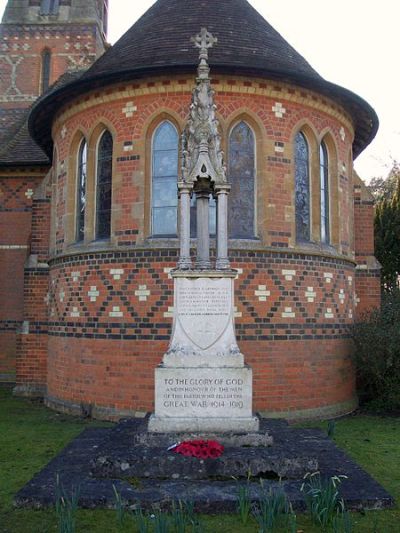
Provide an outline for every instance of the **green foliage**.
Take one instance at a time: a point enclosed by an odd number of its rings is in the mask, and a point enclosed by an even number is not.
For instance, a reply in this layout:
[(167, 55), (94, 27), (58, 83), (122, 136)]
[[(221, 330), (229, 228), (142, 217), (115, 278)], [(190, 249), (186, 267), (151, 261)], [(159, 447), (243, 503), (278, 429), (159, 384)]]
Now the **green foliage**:
[(386, 178), (378, 177), (372, 178), (368, 186), (368, 189), (374, 198), (377, 203), (385, 199), (390, 200), (393, 196), (396, 190), (397, 186), (398, 177), (400, 174), (400, 163), (394, 159), (392, 162), (392, 167), (389, 172)]
[(400, 262), (400, 169), (397, 163), (386, 181), (387, 189), (379, 196), (376, 204), (374, 225), (375, 231), (375, 254), (382, 267), (381, 275), (382, 289), (386, 292), (391, 292), (399, 288)]
[(121, 495), (118, 491), (115, 485), (113, 483), (113, 490), (114, 494), (115, 504), (117, 519), (118, 524), (121, 525), (123, 524), (125, 513), (125, 504)]
[(344, 512), (345, 508), (343, 499), (340, 499), (339, 495), (338, 486), (345, 476), (335, 476), (328, 479), (321, 478), (320, 473), (316, 472), (305, 476), (305, 481), (300, 489), (304, 494), (305, 501), (313, 522), (320, 525), (325, 529), (339, 515)]
[(259, 526), (259, 533), (269, 533), (275, 531), (290, 531), (294, 528), (295, 518), (290, 503), (285, 493), (282, 489), (274, 490), (271, 489), (267, 492), (265, 492), (258, 503), (254, 504), (253, 509), (253, 515)]
[(59, 524), (59, 533), (76, 533), (76, 516), (78, 508), (79, 496), (79, 488), (72, 487), (69, 495), (60, 481), (59, 475), (56, 476), (56, 512)]
[[(85, 428), (100, 423), (55, 413), (42, 405), (23, 399), (12, 397), (11, 392), (0, 387), (0, 433), (1, 437), (0, 454), (1, 475), (0, 480), (0, 533), (55, 533), (58, 529), (58, 519), (55, 509), (38, 510), (15, 508), (12, 503), (13, 495)], [(400, 502), (400, 463), (398, 459), (400, 447), (400, 418), (357, 415), (336, 420), (335, 442), (344, 449), (379, 482), (389, 491), (396, 500)], [(125, 520), (122, 527), (116, 523), (115, 510), (95, 510), (77, 509), (76, 533), (154, 533), (153, 520), (147, 529), (140, 529), (137, 520)], [(241, 524), (238, 513), (196, 516), (202, 522), (188, 527), (186, 533), (256, 533), (259, 529), (252, 516), (246, 525)], [(393, 509), (381, 511), (369, 511), (362, 513), (350, 513), (353, 524), (353, 533), (386, 533), (398, 531), (400, 522), (400, 510), (398, 506)], [(310, 533), (320, 533), (321, 527), (312, 523), (308, 514), (298, 514), (296, 530), (294, 518), (290, 528), (277, 529), (279, 533), (293, 533), (298, 529)], [(326, 430), (327, 421), (316, 424)], [(351, 531), (342, 528), (344, 533)]]
[(154, 521), (154, 533), (169, 533), (170, 531), (170, 524), (168, 515), (167, 515), (160, 510), (155, 510), (154, 515), (153, 513), (152, 517)]
[(333, 533), (353, 533), (353, 524), (350, 513), (344, 510), (337, 514), (334, 518), (332, 522), (332, 527)]
[(174, 528), (174, 533), (185, 533), (190, 525), (193, 528), (197, 523), (197, 520), (194, 511), (194, 506), (193, 502), (188, 502), (179, 500), (177, 503), (174, 501), (172, 502), (171, 515), (171, 521)]
[(336, 421), (334, 420), (329, 420), (328, 422), (328, 426), (327, 433), (329, 438), (334, 439), (336, 427)]
[(351, 331), (355, 344), (354, 359), (357, 372), (360, 396), (363, 401), (371, 404), (371, 407), (392, 410), (400, 409), (400, 291), (396, 290), (384, 295), (381, 309), (371, 311), (363, 316), (361, 322), (355, 324)]
[(238, 511), (242, 524), (246, 525), (250, 517), (251, 505), (250, 490), (248, 484), (242, 485), (244, 484), (238, 484), (238, 501), (237, 505)]
[(139, 508), (135, 509), (132, 515), (134, 522), (136, 525), (138, 533), (149, 533), (150, 531), (148, 520), (141, 507), (137, 507)]

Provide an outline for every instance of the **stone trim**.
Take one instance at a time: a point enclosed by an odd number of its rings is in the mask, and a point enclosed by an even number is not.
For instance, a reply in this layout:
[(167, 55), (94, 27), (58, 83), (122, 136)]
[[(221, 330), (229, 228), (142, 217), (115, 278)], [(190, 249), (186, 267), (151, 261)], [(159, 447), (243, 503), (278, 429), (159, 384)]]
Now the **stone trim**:
[(285, 411), (260, 411), (259, 415), (264, 418), (271, 418), (276, 419), (283, 418), (291, 422), (303, 422), (308, 420), (312, 421), (336, 418), (347, 415), (357, 409), (359, 404), (357, 396), (348, 401), (332, 405), (311, 409), (304, 409)]
[(55, 398), (49, 395), (44, 398), (44, 403), (48, 408), (67, 414), (78, 416), (88, 417), (101, 420), (113, 421), (117, 421), (123, 418), (136, 418), (143, 419), (148, 413), (134, 410), (122, 410), (100, 406), (83, 402), (79, 404), (65, 400)]
[[(346, 112), (337, 105), (329, 102), (328, 98), (322, 96), (318, 93), (306, 89), (277, 81), (271, 81), (255, 78), (249, 83), (248, 78), (242, 77), (236, 77), (233, 85), (231, 76), (221, 76), (213, 81), (213, 87), (216, 93), (243, 94), (250, 94), (256, 96), (262, 96), (274, 99), (279, 102), (284, 101), (304, 105), (327, 114), (331, 117), (340, 121), (342, 125), (354, 134), (353, 122)], [(144, 82), (130, 82), (122, 84), (117, 84), (112, 88), (108, 87), (101, 96), (98, 90), (88, 93), (69, 104), (67, 109), (58, 116), (54, 129), (54, 134), (58, 136), (64, 123), (78, 113), (93, 107), (120, 99), (130, 101), (142, 96), (171, 93), (191, 93), (193, 86), (193, 77), (185, 77), (184, 82), (181, 77), (174, 78), (168, 86), (163, 85), (165, 77), (148, 79)]]
[[(50, 267), (64, 263), (73, 263), (73, 257), (79, 257), (78, 261), (82, 261), (84, 257), (90, 256), (91, 258), (107, 254), (108, 259), (111, 252), (117, 253), (119, 258), (129, 258), (137, 252), (143, 252), (156, 251), (160, 252), (163, 259), (168, 259), (161, 254), (168, 250), (168, 257), (177, 258), (179, 247), (178, 239), (156, 239), (153, 246), (151, 239), (143, 244), (133, 245), (122, 248), (111, 243), (99, 242), (98, 247), (82, 246), (74, 250), (70, 249), (62, 254), (51, 257), (49, 261)], [(238, 256), (234, 252), (249, 251), (274, 256), (281, 256), (285, 258), (300, 259), (301, 257), (305, 259), (318, 257), (324, 260), (333, 261), (339, 264), (347, 264), (353, 266), (357, 265), (356, 261), (346, 256), (326, 252), (320, 249), (316, 250), (312, 246), (303, 248), (288, 249), (288, 248), (281, 249), (262, 245), (259, 241), (255, 240), (229, 240), (229, 253), (234, 257)], [(213, 249), (216, 245), (211, 241)]]
[(4, 388), (5, 387), (14, 388), (15, 384), (15, 379), (16, 377), (15, 372), (11, 372), (7, 373), (0, 373), (0, 386)]
[(46, 394), (47, 389), (46, 385), (26, 384), (19, 384), (14, 387), (13, 391), (13, 395), (18, 397), (35, 398), (43, 398)]

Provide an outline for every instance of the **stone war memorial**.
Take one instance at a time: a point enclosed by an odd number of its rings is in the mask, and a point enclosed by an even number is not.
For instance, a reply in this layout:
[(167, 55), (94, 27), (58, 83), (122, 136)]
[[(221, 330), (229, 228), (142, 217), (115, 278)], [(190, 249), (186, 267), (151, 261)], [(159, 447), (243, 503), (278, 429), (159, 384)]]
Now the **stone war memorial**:
[[(197, 77), (181, 138), (181, 171), (168, 201), (178, 207), (179, 253), (175, 266), (167, 270), (173, 282), (173, 322), (167, 349), (160, 364), (154, 366), (154, 412), (150, 415), (124, 418), (112, 427), (87, 429), (17, 493), (14, 503), (19, 507), (41, 508), (54, 504), (57, 479), (68, 495), (79, 486), (79, 506), (89, 508), (115, 506), (115, 493), (126, 506), (133, 509), (169, 509), (178, 502), (192, 502), (197, 512), (233, 512), (237, 506), (239, 487), (247, 487), (250, 503), (265, 499), (266, 491), (284, 491), (294, 510), (304, 509), (302, 486), (305, 475), (319, 472), (322, 477), (344, 476), (340, 491), (348, 509), (389, 507), (394, 504), (391, 496), (340, 449), (320, 430), (291, 428), (286, 421), (254, 415), (253, 372), (237, 342), (235, 324), (238, 270), (231, 267), (229, 255), (229, 196), (234, 186), (228, 177), (214, 92), (210, 81), (209, 50), (215, 50), (220, 41), (205, 26), (191, 39), (200, 54)], [(156, 155), (155, 168), (165, 168), (172, 151), (168, 139)], [(199, 442), (212, 444), (213, 450), (187, 454), (179, 450), (181, 446), (197, 446)], [(92, 277), (87, 280), (91, 299), (99, 298), (100, 290)], [(121, 301), (126, 302), (131, 291), (127, 280), (121, 286)], [(150, 292), (141, 285), (137, 292), (141, 302), (146, 302)], [(256, 292), (265, 303), (268, 291), (259, 285)], [(113, 278), (123, 277), (128, 265), (113, 271)], [(209, 239), (215, 214), (215, 249)], [(73, 274), (77, 284), (83, 270), (82, 264)], [(169, 286), (161, 285), (159, 300), (164, 296)], [(326, 272), (326, 283), (339, 283)], [(284, 273), (287, 278), (296, 276), (291, 268)], [(62, 289), (61, 300), (67, 299), (66, 289)], [(115, 319), (120, 312), (113, 306)], [(308, 298), (315, 293), (308, 287)], [(235, 201), (240, 202), (241, 188)], [(284, 313), (293, 315), (288, 306)], [(196, 230), (193, 237), (193, 216)], [(73, 256), (74, 268), (78, 259)]]
[[(228, 198), (230, 187), (227, 178), (212, 89), (209, 76), (208, 51), (217, 40), (203, 27), (201, 33), (193, 39), (200, 52), (200, 61), (196, 86), (190, 108), (190, 117), (182, 136), (182, 176), (178, 183), (180, 202), (180, 256), (177, 269), (172, 272), (174, 283), (174, 319), (171, 343), (162, 363), (156, 371), (155, 384), (155, 414), (150, 418), (149, 430), (161, 432), (176, 431), (244, 431), (257, 430), (259, 426), (258, 420), (252, 416), (252, 370), (244, 364), (244, 357), (237, 344), (234, 326), (234, 282), (237, 272), (231, 269), (228, 257)], [(210, 259), (210, 247), (209, 210), (210, 196), (216, 199), (217, 220), (216, 237), (217, 244), (215, 266)], [(190, 253), (190, 204), (193, 193), (196, 199), (197, 237), (197, 255), (193, 265)]]

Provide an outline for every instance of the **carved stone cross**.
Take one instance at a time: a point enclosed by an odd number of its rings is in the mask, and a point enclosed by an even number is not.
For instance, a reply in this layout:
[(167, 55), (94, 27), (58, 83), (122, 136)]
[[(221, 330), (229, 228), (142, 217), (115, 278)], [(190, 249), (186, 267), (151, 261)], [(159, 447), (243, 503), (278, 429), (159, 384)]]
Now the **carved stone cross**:
[(213, 47), (218, 41), (218, 39), (214, 37), (210, 32), (208, 32), (206, 28), (201, 28), (201, 32), (196, 36), (191, 38), (192, 42), (194, 43), (196, 47), (200, 49), (200, 59), (208, 59), (208, 49)]

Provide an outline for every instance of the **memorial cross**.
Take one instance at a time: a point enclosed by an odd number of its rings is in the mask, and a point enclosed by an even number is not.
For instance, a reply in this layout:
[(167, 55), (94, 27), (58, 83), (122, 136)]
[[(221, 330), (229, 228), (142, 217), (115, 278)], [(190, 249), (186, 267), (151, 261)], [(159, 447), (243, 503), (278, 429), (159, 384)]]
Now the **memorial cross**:
[(208, 32), (206, 28), (202, 28), (200, 33), (194, 37), (191, 38), (192, 42), (194, 43), (196, 47), (200, 49), (200, 59), (208, 59), (208, 49), (213, 47), (218, 41), (218, 39), (214, 37), (210, 32)]

